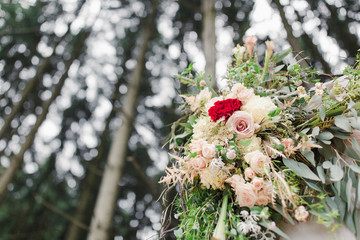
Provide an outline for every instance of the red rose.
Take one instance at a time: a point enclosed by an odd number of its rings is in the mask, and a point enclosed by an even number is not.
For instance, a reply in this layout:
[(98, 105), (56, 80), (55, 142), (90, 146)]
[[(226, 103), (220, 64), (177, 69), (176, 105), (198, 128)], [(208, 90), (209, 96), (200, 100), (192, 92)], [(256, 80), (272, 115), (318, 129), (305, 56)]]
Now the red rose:
[(214, 107), (213, 105), (208, 111), (209, 115), (210, 116), (212, 120), (216, 122), (219, 119), (223, 117), (225, 117), (225, 120), (229, 120), (227, 119), (236, 111), (240, 109), (240, 108), (243, 104), (237, 99), (225, 99), (227, 100), (218, 101), (214, 103)]

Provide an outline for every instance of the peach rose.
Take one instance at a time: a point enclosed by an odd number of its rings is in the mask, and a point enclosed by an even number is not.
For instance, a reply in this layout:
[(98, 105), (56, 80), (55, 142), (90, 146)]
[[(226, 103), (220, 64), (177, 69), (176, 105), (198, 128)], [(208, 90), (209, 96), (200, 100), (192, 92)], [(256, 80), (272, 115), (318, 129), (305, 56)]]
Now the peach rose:
[(245, 161), (246, 161), (255, 172), (258, 173), (262, 172), (262, 170), (265, 164), (269, 162), (269, 158), (261, 152), (257, 150), (256, 151), (248, 153), (244, 156)]
[(253, 182), (251, 182), (256, 190), (260, 190), (264, 185), (264, 180), (262, 178), (256, 177), (251, 181)]
[(253, 89), (246, 88), (242, 83), (238, 83), (232, 86), (231, 93), (226, 96), (226, 98), (235, 98), (241, 101), (241, 102), (245, 102), (251, 98), (253, 95), (254, 97), (254, 93)]
[(256, 204), (257, 198), (258, 198), (253, 185), (249, 183), (245, 183), (247, 184), (239, 184), (235, 190), (236, 197), (237, 203), (238, 201), (239, 206), (243, 207), (247, 207), (251, 208), (252, 207)]
[(265, 205), (269, 204), (270, 200), (268, 196), (263, 196), (265, 195), (258, 194), (258, 199), (257, 197), (256, 205), (262, 205), (267, 206)]
[(235, 133), (236, 133), (238, 138), (240, 139), (249, 138), (254, 134), (255, 128), (254, 120), (251, 114), (248, 113), (243, 111), (237, 111), (233, 113), (233, 115), (228, 119), (227, 123), (233, 131)]
[(254, 171), (255, 170), (253, 170), (250, 168), (246, 168), (244, 172), (245, 178), (246, 180), (253, 179), (256, 175)]
[(196, 157), (191, 159), (190, 162), (193, 168), (196, 169), (201, 170), (199, 169), (204, 169), (206, 166), (206, 162), (204, 158), (200, 156), (196, 156)]
[(202, 146), (202, 155), (206, 158), (210, 159), (214, 157), (216, 155), (215, 146), (216, 145), (212, 144), (204, 143)]

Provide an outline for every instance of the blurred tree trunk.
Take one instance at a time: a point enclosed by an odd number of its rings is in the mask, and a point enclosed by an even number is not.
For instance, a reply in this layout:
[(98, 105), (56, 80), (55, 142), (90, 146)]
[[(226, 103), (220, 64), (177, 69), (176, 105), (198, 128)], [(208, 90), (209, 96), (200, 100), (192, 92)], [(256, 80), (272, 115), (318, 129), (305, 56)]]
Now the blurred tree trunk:
[(288, 22), (282, 5), (281, 4), (279, 0), (273, 0), (279, 12), (283, 24), (287, 34), (287, 38), (290, 45), (292, 49), (295, 53), (295, 58), (298, 62), (301, 67), (310, 67), (304, 58), (303, 54), (301, 54), (303, 50), (300, 45), (298, 39), (294, 36), (292, 32), (292, 28)]
[(122, 109), (121, 123), (116, 132), (113, 139), (107, 161), (107, 165), (105, 168), (96, 202), (93, 216), (90, 227), (90, 231), (87, 240), (104, 240), (109, 239), (117, 199), (119, 184), (126, 159), (126, 155), (128, 147), (128, 142), (132, 129), (135, 116), (136, 106), (136, 102), (141, 82), (143, 78), (143, 73), (145, 62), (145, 56), (155, 23), (155, 20), (157, 8), (157, 1), (155, 0), (152, 6), (152, 11), (149, 16), (144, 27), (137, 57), (137, 63), (135, 68), (132, 73), (128, 86), (128, 91), (126, 94)]
[(68, 26), (68, 30), (59, 40), (55, 42), (52, 52), (52, 53), (49, 57), (45, 58), (39, 66), (34, 77), (30, 79), (21, 95), (21, 99), (13, 106), (9, 115), (7, 115), (2, 126), (0, 130), (0, 139), (3, 138), (4, 134), (9, 131), (10, 124), (12, 120), (13, 120), (15, 116), (21, 109), (29, 94), (31, 94), (37, 83), (38, 83), (49, 64), (51, 59), (55, 54), (56, 49), (57, 47), (68, 34), (70, 31), (70, 26)]
[(330, 4), (326, 1), (323, 1), (326, 6), (330, 12), (331, 16), (328, 20), (327, 22), (328, 28), (328, 34), (334, 37), (340, 46), (342, 48), (346, 50), (350, 58), (351, 57), (355, 57), (360, 46), (359, 47), (357, 36), (351, 33), (350, 34), (349, 26), (349, 22), (345, 21), (347, 20), (342, 20), (339, 18), (338, 9), (336, 6)]
[[(98, 192), (99, 186), (101, 179), (101, 174), (99, 174), (101, 168), (100, 165), (103, 160), (108, 154), (104, 151), (107, 149), (108, 139), (110, 134), (110, 130), (109, 126), (111, 121), (115, 117), (117, 110), (115, 102), (120, 99), (119, 87), (124, 82), (124, 78), (119, 78), (115, 85), (113, 95), (112, 93), (111, 101), (113, 104), (112, 110), (107, 118), (104, 130), (100, 138), (100, 143), (98, 147), (97, 146), (98, 155), (91, 161), (90, 165), (87, 169), (86, 176), (83, 183), (83, 189), (79, 198), (74, 218), (78, 221), (88, 225), (91, 219), (92, 211), (94, 208), (96, 201), (96, 193)], [(67, 231), (65, 239), (70, 240), (77, 240), (86, 238), (87, 231), (81, 228), (77, 225), (72, 222)], [(126, 61), (130, 58), (131, 54), (131, 48), (127, 47), (123, 55), (123, 59), (121, 68), (125, 69), (125, 65)]]
[(202, 24), (202, 36), (203, 50), (205, 58), (206, 63), (205, 70), (206, 73), (211, 75), (212, 79), (211, 83), (210, 83), (213, 88), (216, 88), (217, 84), (216, 77), (216, 35), (215, 20), (216, 16), (215, 9), (215, 0), (202, 0), (201, 5), (202, 3), (202, 17), (203, 15)]
[[(304, 31), (304, 32), (302, 35), (302, 37), (307, 46), (309, 47), (312, 54), (321, 64), (325, 73), (331, 73), (331, 69), (328, 63), (328, 62), (325, 61), (322, 54), (318, 48), (313, 42), (310, 36)], [(299, 13), (295, 8), (294, 10), (297, 16), (297, 20), (302, 24), (303, 24), (303, 19), (299, 14)]]
[(68, 75), (68, 71), (70, 68), (74, 60), (78, 58), (81, 53), (83, 47), (86, 40), (89, 35), (89, 32), (82, 32), (77, 36), (79, 37), (76, 44), (75, 44), (73, 53), (71, 58), (66, 62), (66, 66), (64, 72), (59, 81), (56, 85), (51, 96), (47, 101), (43, 103), (42, 112), (38, 115), (35, 123), (30, 132), (26, 137), (25, 141), (22, 145), (19, 152), (11, 157), (11, 161), (10, 165), (0, 177), (0, 204), (4, 198), (8, 185), (12, 180), (20, 167), (22, 166), (24, 154), (32, 144), (36, 134), (39, 128), (43, 122), (46, 118), (49, 108), (54, 101), (60, 93), (66, 79)]

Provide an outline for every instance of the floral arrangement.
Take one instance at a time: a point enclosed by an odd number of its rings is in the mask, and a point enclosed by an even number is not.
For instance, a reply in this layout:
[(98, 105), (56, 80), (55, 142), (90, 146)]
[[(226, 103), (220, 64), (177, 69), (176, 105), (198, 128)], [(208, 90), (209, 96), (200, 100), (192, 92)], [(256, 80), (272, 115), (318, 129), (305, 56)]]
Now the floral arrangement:
[[(360, 68), (358, 64), (353, 67), (347, 67), (342, 76), (336, 78), (319, 73), (311, 69), (301, 69), (298, 64), (288, 65), (278, 65), (291, 50), (287, 50), (274, 54), (274, 42), (266, 41), (267, 48), (264, 59), (264, 67), (260, 66), (253, 51), (257, 39), (253, 36), (246, 38), (244, 46), (236, 46), (233, 51), (234, 55), (233, 62), (229, 65), (226, 77), (227, 86), (218, 92), (213, 90), (206, 79), (206, 74), (196, 72), (191, 65), (177, 78), (183, 83), (194, 87), (200, 92), (194, 95), (181, 95), (185, 100), (183, 107), (184, 116), (173, 124), (169, 141), (174, 152), (170, 154), (173, 164), (166, 169), (166, 174), (159, 182), (167, 184), (168, 188), (176, 187), (177, 193), (173, 204), (180, 223), (174, 232), (178, 239), (276, 239), (281, 236), (288, 239), (287, 235), (281, 230), (281, 224), (285, 221), (294, 224), (313, 218), (333, 230), (344, 223), (355, 234), (359, 235), (360, 229), (358, 215), (360, 211), (360, 116)], [(321, 81), (326, 77), (327, 81)]]

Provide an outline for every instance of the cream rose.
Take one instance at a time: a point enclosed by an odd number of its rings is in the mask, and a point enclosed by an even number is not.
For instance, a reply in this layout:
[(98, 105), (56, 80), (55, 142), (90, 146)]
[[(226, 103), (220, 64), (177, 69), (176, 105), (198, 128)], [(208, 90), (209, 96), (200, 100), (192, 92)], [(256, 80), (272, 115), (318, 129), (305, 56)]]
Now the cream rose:
[(268, 116), (269, 112), (277, 108), (275, 104), (273, 103), (269, 97), (262, 97), (255, 95), (249, 99), (242, 107), (241, 109), (251, 114), (253, 116), (255, 124), (259, 124), (268, 120)]
[(202, 155), (206, 158), (210, 159), (214, 157), (215, 157), (216, 153), (215, 149), (215, 145), (214, 144), (210, 144), (206, 143), (202, 145)]
[(254, 134), (255, 128), (254, 120), (251, 114), (248, 113), (243, 111), (237, 111), (233, 113), (233, 115), (228, 119), (227, 123), (234, 133), (236, 133), (238, 138), (240, 139), (249, 138)]
[(269, 162), (269, 158), (261, 152), (257, 150), (258, 151), (251, 152), (246, 154), (244, 157), (245, 160), (256, 173), (261, 173), (263, 168), (265, 164)]

